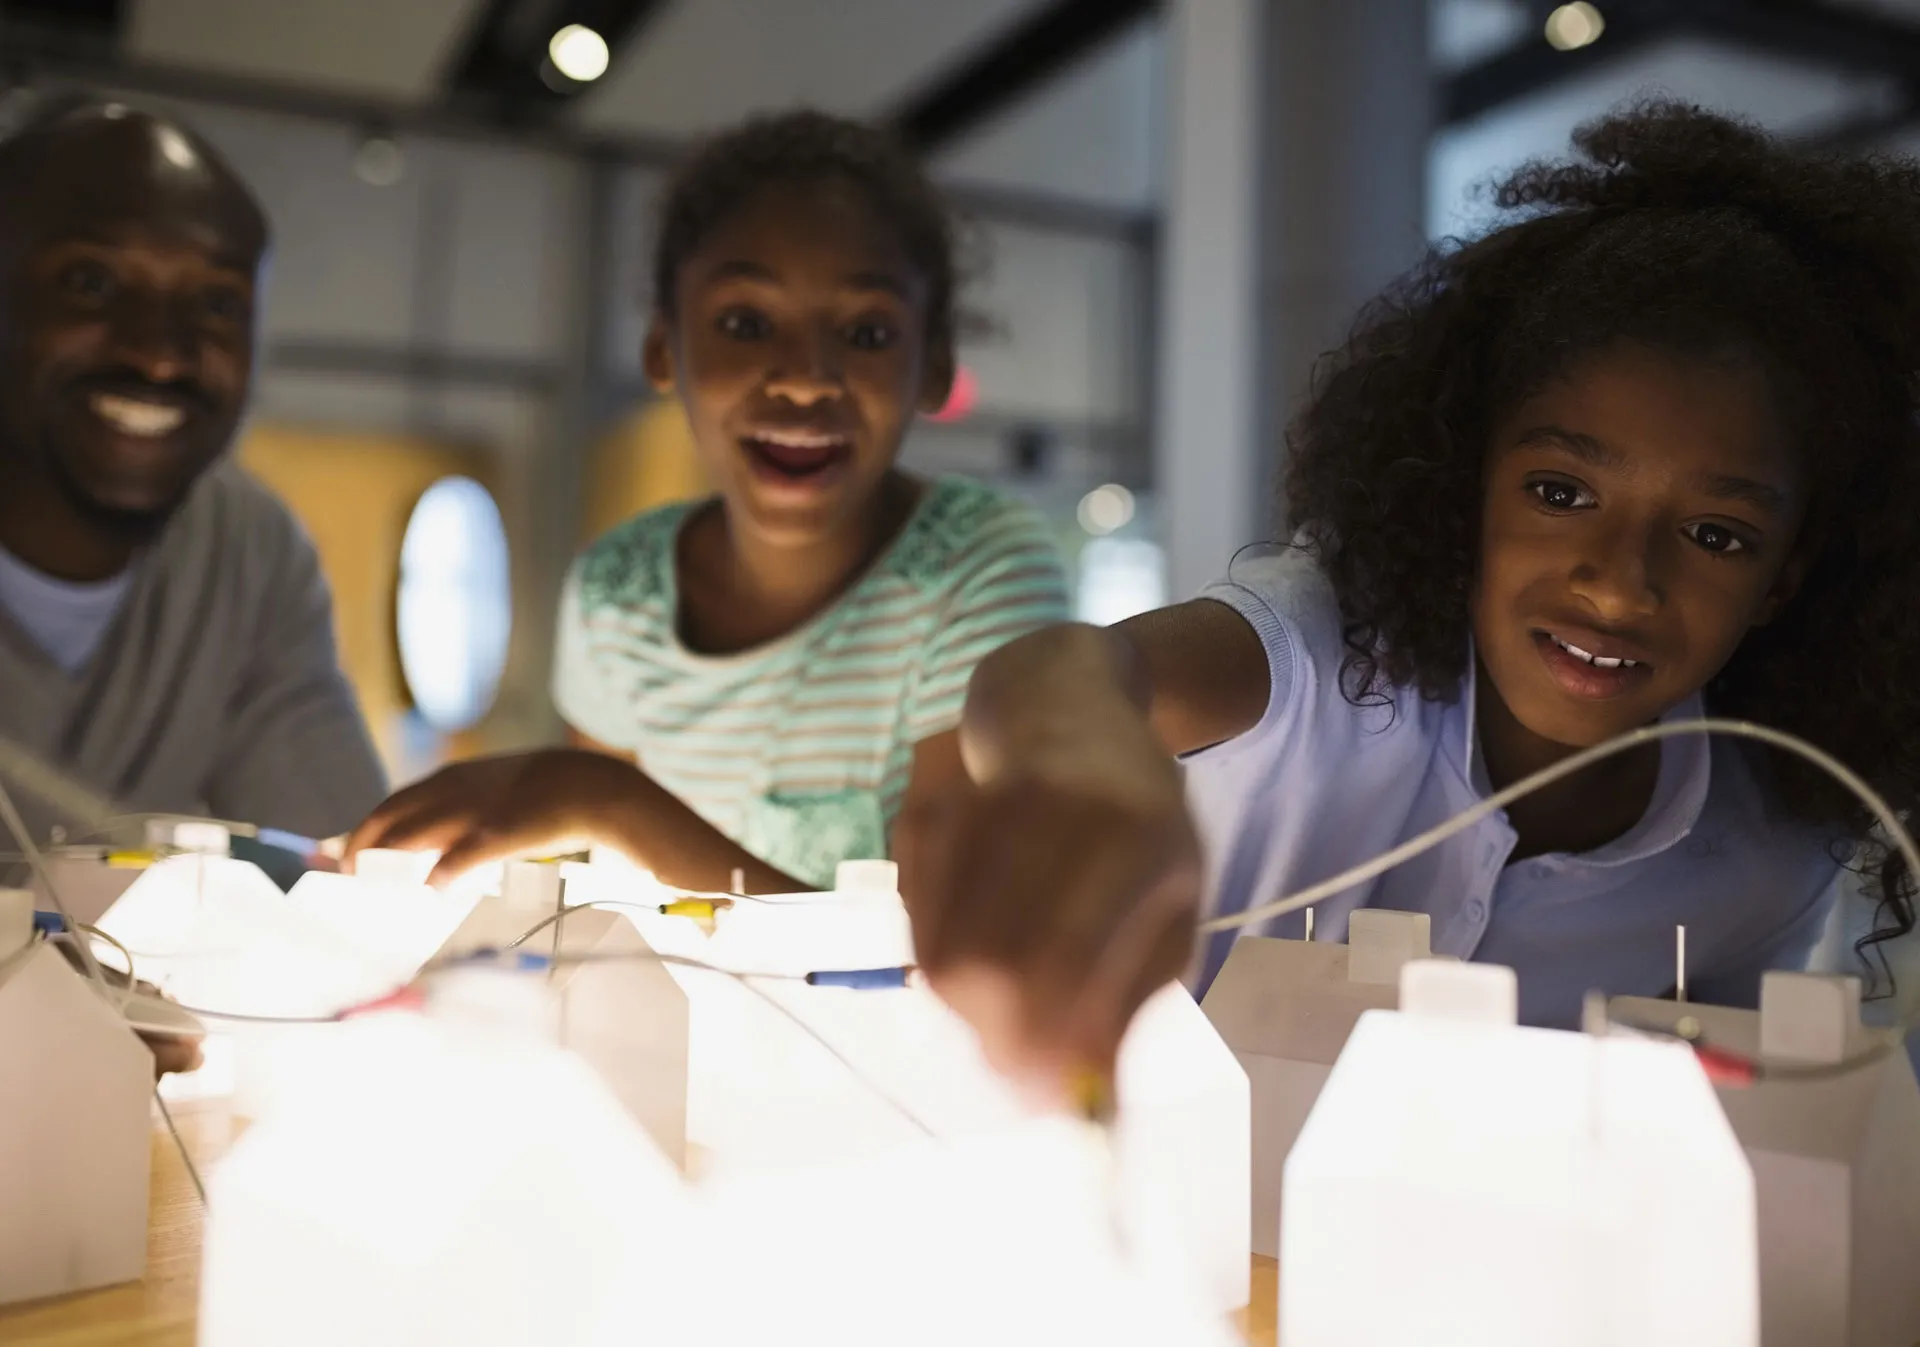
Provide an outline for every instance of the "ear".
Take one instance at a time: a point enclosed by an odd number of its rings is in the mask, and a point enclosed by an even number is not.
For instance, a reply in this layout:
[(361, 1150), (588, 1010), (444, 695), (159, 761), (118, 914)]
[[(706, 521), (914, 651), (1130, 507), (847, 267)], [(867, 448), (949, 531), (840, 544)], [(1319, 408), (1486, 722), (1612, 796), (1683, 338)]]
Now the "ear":
[(1809, 549), (1797, 546), (1782, 567), (1768, 593), (1763, 600), (1753, 625), (1764, 626), (1774, 621), (1778, 615), (1797, 595), (1804, 581), (1811, 558)]
[(676, 366), (672, 344), (670, 326), (657, 311), (651, 320), (643, 342), (642, 357), (643, 372), (655, 391), (662, 394), (670, 394), (675, 390)]
[(953, 389), (957, 364), (952, 341), (944, 338), (930, 344), (924, 359), (919, 411), (930, 415), (939, 411), (946, 405)]

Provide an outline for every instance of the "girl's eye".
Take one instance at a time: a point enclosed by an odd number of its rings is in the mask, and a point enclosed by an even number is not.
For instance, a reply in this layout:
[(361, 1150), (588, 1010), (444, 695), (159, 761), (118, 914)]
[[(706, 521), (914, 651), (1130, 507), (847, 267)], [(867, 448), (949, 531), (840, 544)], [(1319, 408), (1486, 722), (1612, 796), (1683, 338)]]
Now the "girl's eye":
[(891, 325), (875, 322), (866, 322), (855, 325), (848, 334), (849, 343), (861, 351), (880, 351), (892, 346), (898, 337)]
[(1591, 493), (1572, 483), (1555, 479), (1530, 482), (1527, 487), (1549, 510), (1568, 511), (1588, 507), (1595, 503)]
[(1708, 552), (1722, 555), (1748, 550), (1748, 544), (1727, 527), (1708, 522), (1687, 525), (1684, 530), (1698, 545)]
[(758, 340), (766, 336), (770, 326), (764, 316), (751, 309), (737, 308), (727, 310), (720, 315), (717, 321), (718, 330), (725, 336), (742, 341)]
[(106, 266), (94, 260), (78, 260), (61, 269), (58, 276), (58, 284), (68, 293), (87, 300), (100, 300), (110, 296), (114, 285), (113, 276)]

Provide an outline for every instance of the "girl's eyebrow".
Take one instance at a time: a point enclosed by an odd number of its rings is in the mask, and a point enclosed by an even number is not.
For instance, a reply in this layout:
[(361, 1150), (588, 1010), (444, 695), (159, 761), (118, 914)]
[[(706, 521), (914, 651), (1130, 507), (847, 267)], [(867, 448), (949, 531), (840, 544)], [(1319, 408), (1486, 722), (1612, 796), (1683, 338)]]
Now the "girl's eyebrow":
[(1781, 515), (1786, 513), (1788, 502), (1787, 494), (1777, 487), (1757, 480), (1735, 475), (1721, 475), (1715, 474), (1696, 479), (1699, 486), (1709, 495), (1718, 499), (1744, 502), (1769, 513)]
[(1553, 425), (1542, 425), (1523, 432), (1516, 438), (1516, 445), (1528, 447), (1556, 448), (1593, 467), (1617, 470), (1624, 469), (1628, 464), (1627, 456), (1617, 449), (1592, 436)]

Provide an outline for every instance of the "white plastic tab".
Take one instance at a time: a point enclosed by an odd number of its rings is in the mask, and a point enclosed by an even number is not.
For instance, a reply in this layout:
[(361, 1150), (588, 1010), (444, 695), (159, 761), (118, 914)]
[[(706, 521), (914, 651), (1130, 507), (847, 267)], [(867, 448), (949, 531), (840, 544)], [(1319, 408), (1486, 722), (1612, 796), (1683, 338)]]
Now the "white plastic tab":
[(843, 893), (854, 892), (891, 895), (898, 893), (898, 865), (889, 860), (843, 860), (836, 866), (835, 891)]
[(562, 889), (562, 870), (557, 864), (525, 861), (510, 861), (505, 865), (501, 882), (501, 897), (509, 906), (548, 912), (556, 910), (560, 904)]
[(1771, 970), (1762, 976), (1760, 1008), (1760, 1052), (1762, 1057), (1830, 1064), (1841, 1060), (1860, 1021), (1861, 985), (1857, 978)]
[(32, 939), (35, 896), (30, 890), (0, 888), (0, 962), (4, 962), (25, 947)]
[(1400, 973), (1400, 1006), (1402, 1013), (1430, 1018), (1472, 1022), (1496, 1026), (1517, 1025), (1517, 977), (1512, 969), (1499, 965), (1468, 963), (1442, 959), (1423, 959), (1407, 962)]
[(1363, 908), (1351, 913), (1348, 925), (1348, 977), (1351, 982), (1391, 986), (1399, 982), (1402, 969), (1410, 961), (1428, 958), (1431, 952), (1431, 923), (1428, 914)]
[(214, 822), (190, 820), (175, 823), (172, 827), (170, 842), (175, 849), (191, 854), (225, 856), (230, 854), (231, 836), (228, 827)]
[(367, 883), (415, 886), (424, 884), (437, 859), (437, 853), (387, 849), (365, 849), (355, 854), (353, 861), (354, 876)]

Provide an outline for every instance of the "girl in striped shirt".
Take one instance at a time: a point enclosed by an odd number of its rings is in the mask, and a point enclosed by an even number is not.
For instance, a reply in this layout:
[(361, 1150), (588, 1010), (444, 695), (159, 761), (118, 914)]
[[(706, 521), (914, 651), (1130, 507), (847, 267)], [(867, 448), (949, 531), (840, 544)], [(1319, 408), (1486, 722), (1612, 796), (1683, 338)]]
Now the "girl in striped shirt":
[(892, 819), (909, 783), (961, 772), (952, 733), (972, 666), (1001, 643), (1066, 616), (1063, 570), (1037, 516), (972, 481), (914, 479), (895, 463), (914, 414), (942, 406), (953, 380), (956, 271), (951, 224), (936, 191), (909, 157), (881, 132), (814, 112), (754, 120), (700, 148), (680, 170), (666, 195), (654, 260), (654, 313), (643, 356), (650, 381), (681, 398), (716, 496), (641, 514), (592, 545), (568, 574), (559, 613), (554, 693), (574, 746), (455, 765), (387, 802), (349, 844), (441, 849), (440, 878), (503, 855), (600, 842), (618, 847), (673, 885), (719, 890), (738, 869), (759, 892), (828, 886), (839, 860), (885, 856)]

